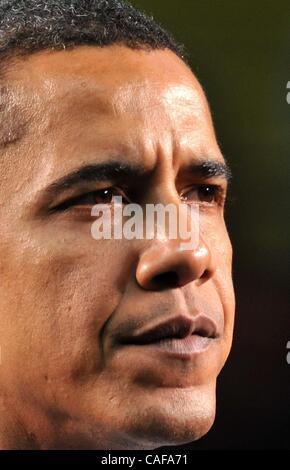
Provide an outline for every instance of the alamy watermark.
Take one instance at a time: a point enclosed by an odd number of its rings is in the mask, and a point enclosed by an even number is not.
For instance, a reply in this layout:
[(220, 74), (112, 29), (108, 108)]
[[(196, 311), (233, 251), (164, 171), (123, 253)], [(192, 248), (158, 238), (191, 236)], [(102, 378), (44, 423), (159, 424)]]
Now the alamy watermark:
[(287, 343), (286, 347), (288, 351), (286, 358), (287, 363), (290, 365), (290, 339)]
[(289, 91), (286, 96), (286, 100), (289, 105), (290, 103), (290, 82), (289, 80), (286, 86), (286, 87)]
[(161, 240), (166, 239), (171, 239), (180, 240), (180, 250), (193, 250), (199, 247), (199, 208), (198, 204), (182, 204), (178, 206), (174, 204), (146, 204), (144, 212), (143, 207), (138, 204), (122, 204), (122, 196), (113, 196), (111, 205), (103, 204), (97, 204), (92, 208), (91, 215), (98, 218), (93, 223), (91, 227), (91, 232), (92, 236), (95, 240), (106, 239), (113, 239), (117, 240), (124, 239), (128, 240), (139, 239), (151, 240), (157, 238)]

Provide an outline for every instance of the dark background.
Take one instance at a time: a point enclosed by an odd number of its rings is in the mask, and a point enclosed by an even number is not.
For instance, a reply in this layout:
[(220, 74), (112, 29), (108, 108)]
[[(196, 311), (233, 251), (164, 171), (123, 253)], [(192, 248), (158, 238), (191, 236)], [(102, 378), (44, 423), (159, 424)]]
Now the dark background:
[(289, 282), (289, 254), (290, 194), (290, 105), (286, 102), (287, 84), (290, 79), (290, 0), (132, 0), (134, 5), (151, 14), (181, 42), (185, 44), (192, 68), (205, 88), (212, 110), (218, 139), (226, 159), (230, 162), (234, 175), (231, 201), (227, 209), (227, 222), (234, 248), (234, 277), (237, 299), (236, 322), (234, 344), (230, 357), (219, 379), (217, 417), (214, 427), (205, 437), (186, 447), (196, 449), (290, 449), (290, 366), (286, 362), (287, 351), (286, 346), (290, 338)]

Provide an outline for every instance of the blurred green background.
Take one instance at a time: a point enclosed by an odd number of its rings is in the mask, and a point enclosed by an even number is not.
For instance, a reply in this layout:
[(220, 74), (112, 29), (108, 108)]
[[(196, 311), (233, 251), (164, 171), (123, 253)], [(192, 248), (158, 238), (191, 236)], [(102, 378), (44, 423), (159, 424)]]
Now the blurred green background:
[(290, 367), (286, 360), (286, 345), (290, 337), (289, 282), (290, 170), (290, 104), (286, 102), (287, 84), (290, 79), (290, 0), (132, 0), (132, 4), (151, 15), (185, 45), (192, 68), (204, 87), (210, 103), (219, 142), (226, 158), (232, 167), (234, 176), (230, 201), (227, 210), (227, 221), (234, 248), (234, 275), (237, 297), (237, 315), (234, 346), (229, 360), (221, 375), (218, 391), (218, 410), (216, 424), (207, 436), (189, 447), (202, 449), (227, 448), (290, 448)]

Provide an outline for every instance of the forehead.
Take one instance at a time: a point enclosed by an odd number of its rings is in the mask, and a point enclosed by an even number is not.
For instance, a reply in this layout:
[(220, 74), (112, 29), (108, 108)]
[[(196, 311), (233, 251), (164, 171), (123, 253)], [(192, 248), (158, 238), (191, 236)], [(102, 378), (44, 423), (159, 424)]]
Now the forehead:
[(79, 143), (82, 142), (80, 151), (85, 151), (87, 147), (104, 147), (108, 150), (137, 154), (136, 149), (140, 150), (140, 156), (145, 147), (153, 149), (160, 145), (189, 148), (208, 154), (213, 153), (218, 156), (217, 146), (207, 102), (200, 85), (188, 67), (171, 51), (136, 51), (123, 46), (113, 46), (101, 48), (83, 46), (72, 50), (53, 53), (44, 51), (27, 57), (17, 68), (17, 73), (12, 74), (12, 85), (17, 91), (16, 95), (31, 128), (34, 139), (39, 133), (39, 139), (46, 139), (54, 145), (56, 156), (60, 154), (64, 145), (68, 151), (77, 149)]

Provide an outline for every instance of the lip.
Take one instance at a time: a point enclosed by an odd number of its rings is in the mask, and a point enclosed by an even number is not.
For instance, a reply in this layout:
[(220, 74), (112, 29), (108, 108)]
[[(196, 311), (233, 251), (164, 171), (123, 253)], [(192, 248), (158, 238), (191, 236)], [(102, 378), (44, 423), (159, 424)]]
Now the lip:
[(207, 316), (201, 315), (194, 317), (179, 315), (157, 324), (150, 327), (145, 330), (133, 335), (120, 338), (119, 342), (123, 345), (154, 349), (171, 355), (177, 357), (189, 358), (193, 355), (199, 354), (206, 350), (218, 337), (217, 326), (215, 322)]
[(210, 345), (214, 339), (193, 334), (193, 335), (180, 339), (175, 338), (162, 340), (152, 344), (148, 346), (150, 346), (157, 350), (177, 357), (190, 358), (191, 356), (199, 354), (207, 350)]

